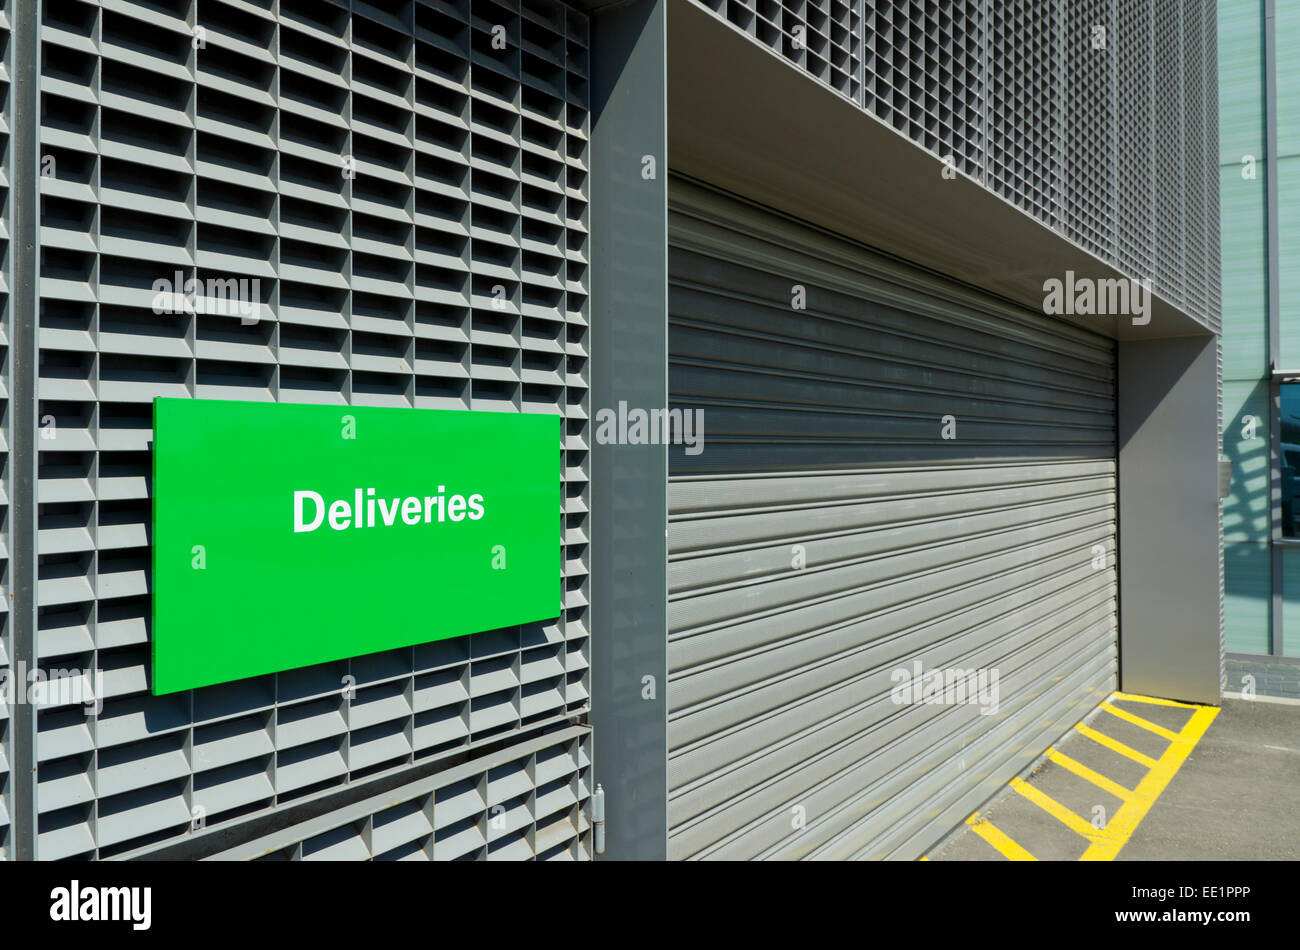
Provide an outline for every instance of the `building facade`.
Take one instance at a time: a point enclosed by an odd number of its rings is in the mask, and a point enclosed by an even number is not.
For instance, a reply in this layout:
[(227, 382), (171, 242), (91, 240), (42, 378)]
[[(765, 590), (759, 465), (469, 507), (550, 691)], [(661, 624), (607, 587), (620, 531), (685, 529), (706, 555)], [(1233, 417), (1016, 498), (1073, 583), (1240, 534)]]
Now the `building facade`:
[[(15, 698), (0, 706), (0, 852), (16, 858), (445, 859), (914, 858), (924, 853), (1114, 689), (1216, 703), (1223, 683), (1221, 521), (1218, 498), (1219, 326), (1216, 27), (1213, 3), (1130, 0), (934, 4), (831, 0), (638, 0), (570, 6), (549, 0), (9, 0), (5, 7), (5, 620), (0, 670), (102, 673), (94, 704)], [(442, 640), (431, 604), (427, 643), (163, 695), (151, 692), (152, 402), (159, 397), (550, 414), (561, 417), (560, 608), (547, 620)], [(261, 317), (157, 307), (157, 281), (246, 287)]]
[(1231, 494), (1224, 502), (1225, 614), (1228, 690), (1300, 699), (1300, 631), (1294, 611), (1300, 592), (1300, 553), (1296, 548), (1296, 444), (1298, 413), (1295, 366), (1300, 365), (1300, 325), (1290, 311), (1294, 296), (1288, 254), (1295, 254), (1294, 221), (1300, 198), (1294, 169), (1300, 168), (1300, 141), (1294, 138), (1293, 68), (1276, 54), (1300, 35), (1300, 22), (1286, 4), (1225, 2), (1219, 8), (1219, 78), (1223, 115), (1220, 143), (1224, 292), (1224, 452), (1234, 462)]

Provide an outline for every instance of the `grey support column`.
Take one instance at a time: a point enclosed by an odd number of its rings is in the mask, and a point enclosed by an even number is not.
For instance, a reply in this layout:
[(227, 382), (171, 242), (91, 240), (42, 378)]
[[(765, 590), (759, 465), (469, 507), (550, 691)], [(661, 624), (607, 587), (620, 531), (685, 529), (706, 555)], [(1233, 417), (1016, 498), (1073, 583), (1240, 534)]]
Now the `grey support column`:
[(1219, 703), (1220, 676), (1217, 491), (1218, 434), (1215, 430), (1217, 387), (1215, 337), (1196, 337), (1119, 342), (1118, 373), (1120, 636), (1120, 681), (1123, 691), (1197, 702)]
[(592, 713), (595, 779), (605, 790), (608, 858), (658, 860), (667, 854), (667, 692), (666, 593), (667, 455), (665, 445), (599, 444), (600, 410), (665, 408), (667, 397), (667, 283), (666, 28), (664, 0), (635, 0), (594, 11), (592, 22), (591, 226), (592, 462)]
[[(12, 531), (10, 615), (13, 626), (15, 672), (36, 669), (36, 612), (37, 564), (36, 538), (37, 410), (37, 356), (39, 264), (39, 215), (40, 29), (38, 0), (20, 0), (14, 5), (12, 38), (14, 74), (10, 89), (13, 100), (13, 285), (12, 388), (11, 399)], [(36, 727), (34, 706), (18, 701), (11, 710), (13, 729), (14, 856), (20, 860), (36, 859)], [(27, 682), (18, 682), (14, 688), (25, 691)]]

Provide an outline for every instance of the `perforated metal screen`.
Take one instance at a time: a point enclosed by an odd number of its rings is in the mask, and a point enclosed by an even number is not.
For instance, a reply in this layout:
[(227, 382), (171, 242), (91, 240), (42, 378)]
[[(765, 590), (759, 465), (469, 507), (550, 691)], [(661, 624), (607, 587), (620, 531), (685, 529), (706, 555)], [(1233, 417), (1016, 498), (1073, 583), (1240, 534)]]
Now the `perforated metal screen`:
[[(41, 179), (40, 412), (53, 431), (40, 441), (38, 653), (42, 666), (104, 670), (106, 699), (98, 716), (72, 705), (38, 711), (38, 858), (108, 857), (168, 842), (367, 778), (439, 759), (460, 763), (486, 744), (561, 728), (588, 708), (587, 553), (587, 22), (584, 16), (547, 0), (339, 3), (322, 0), (44, 0), (42, 18), (41, 149), (54, 171)], [(563, 616), (557, 619), (168, 696), (150, 696), (148, 653), (151, 399), (160, 396), (535, 412), (564, 415)], [(155, 313), (155, 282), (177, 274), (186, 279), (244, 280), (263, 306), (257, 321), (206, 312)], [(534, 848), (536, 821), (493, 830), (477, 812), (445, 813), (452, 824), (474, 824), (463, 857), (565, 851), (585, 830)], [(439, 586), (432, 576), (427, 596), (431, 631), (437, 622)], [(322, 595), (340, 590), (345, 577), (320, 577)]]
[(695, 0), (908, 137), (1086, 249), (1132, 276), (1152, 279), (1155, 292), (1218, 329), (1217, 204), (1211, 149), (1217, 112), (1214, 83), (1215, 6), (1211, 0), (859, 0)]

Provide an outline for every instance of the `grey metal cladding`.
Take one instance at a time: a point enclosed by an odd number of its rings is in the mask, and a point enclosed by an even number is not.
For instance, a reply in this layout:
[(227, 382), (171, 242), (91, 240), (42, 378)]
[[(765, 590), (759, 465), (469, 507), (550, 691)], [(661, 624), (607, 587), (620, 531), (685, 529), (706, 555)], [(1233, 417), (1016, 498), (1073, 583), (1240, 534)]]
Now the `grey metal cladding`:
[(1214, 0), (1201, 0), (1202, 27), (1201, 46), (1203, 53), (1202, 86), (1203, 90), (1202, 111), (1203, 130), (1202, 134), (1204, 195), (1203, 208), (1204, 221), (1203, 230), (1205, 245), (1203, 256), (1206, 291), (1206, 312), (1209, 316), (1212, 329), (1217, 333), (1222, 331), (1222, 314), (1219, 181), (1217, 154), (1219, 139), (1218, 67), (1217, 56), (1217, 5)]
[[(483, 745), (565, 726), (588, 709), (587, 552), (587, 21), (583, 15), (547, 0), (435, 0), (335, 3), (318, 0), (163, 0), (157, 2), (45, 0), (42, 147), (58, 171), (43, 180), (39, 405), (57, 423), (57, 439), (40, 442), (38, 647), (42, 666), (103, 669), (108, 696), (98, 717), (70, 707), (40, 709), (38, 723), (38, 857), (107, 857), (179, 840), (199, 814), (208, 829), (408, 764), (471, 757)], [(563, 616), (558, 619), (158, 697), (148, 692), (150, 402), (156, 396), (535, 412), (563, 414)], [(152, 286), (183, 277), (259, 280), (263, 316), (254, 324), (205, 312), (154, 313)], [(495, 837), (485, 828), (470, 857), (532, 851), (541, 826), (526, 821)], [(577, 830), (565, 843), (575, 857), (588, 852)], [(355, 697), (341, 695), (348, 675), (355, 678)], [(505, 49), (493, 47), (496, 27), (504, 27)]]
[[(1152, 279), (1154, 291), (1217, 331), (1219, 322), (1215, 13), (1213, 0), (1073, 0), (858, 0), (859, 6), (835, 0), (695, 0), (924, 148), (1131, 277)], [(807, 34), (832, 60), (795, 40)], [(810, 23), (831, 25), (822, 32), (793, 33)]]
[(1155, 107), (1154, 84), (1154, 53), (1151, 37), (1155, 27), (1151, 3), (1121, 3), (1117, 12), (1114, 61), (1117, 85), (1115, 116), (1116, 132), (1112, 143), (1116, 154), (1117, 234), (1116, 258), (1121, 270), (1131, 274), (1155, 275), (1155, 241), (1151, 226), (1154, 214), (1157, 173), (1155, 151), (1151, 148), (1135, 148), (1120, 146), (1120, 131), (1126, 132), (1129, 141), (1150, 143), (1153, 135)]
[[(1206, 92), (1205, 115), (1208, 141), (1216, 144), (1219, 140), (1219, 122), (1217, 46), (1217, 5), (1213, 0), (1203, 0), (1202, 9), (1207, 27), (1216, 38), (1207, 48), (1208, 59), (1204, 85)], [(1226, 647), (1225, 578), (1223, 535), (1223, 512), (1224, 500), (1220, 499), (1218, 518), (1219, 534), (1220, 692), (1227, 689)], [(1221, 260), (1220, 230), (1220, 207), (1215, 201), (1210, 207), (1206, 231), (1208, 260), (1216, 262)], [(1215, 316), (1214, 328), (1221, 331), (1221, 268), (1211, 268), (1209, 282), (1210, 310)], [(1222, 453), (1223, 413), (1223, 344), (1221, 338), (1217, 345), (1217, 405), (1219, 448)], [(1206, 171), (1208, 195), (1217, 195), (1219, 187), (1219, 169), (1210, 166)]]
[(1062, 172), (1058, 166), (1063, 132), (1062, 74), (1054, 65), (1059, 59), (1058, 10), (1037, 0), (1009, 0), (991, 5), (989, 56), (997, 68), (988, 70), (990, 88), (987, 187), (1051, 227), (1059, 227), (1058, 202)]
[[(10, 399), (12, 357), (10, 351), (13, 315), (10, 297), (11, 278), (12, 166), (10, 77), (12, 73), (12, 50), (9, 0), (0, 0), (0, 96), (4, 97), (0, 109), (0, 233), (0, 350), (4, 363), (0, 371), (0, 412), (4, 416), (0, 431), (0, 517), (4, 518), (0, 532), (0, 588), (7, 592), (11, 589), (10, 555), (12, 536), (9, 506), (11, 478), (10, 449), (12, 442)], [(13, 784), (11, 778), (14, 739), (8, 698), (10, 690), (21, 690), (25, 686), (12, 681), (13, 643), (8, 596), (0, 598), (0, 679), (4, 679), (5, 689), (0, 689), (0, 861), (12, 857)]]
[(864, 13), (862, 0), (696, 0), (760, 42), (779, 51), (794, 63), (839, 93), (856, 102), (861, 102), (864, 56), (872, 58), (872, 50), (864, 45), (863, 17)]
[[(1219, 642), (1219, 676), (1221, 693), (1227, 689), (1225, 614), (1225, 574), (1223, 538), (1224, 534), (1224, 499), (1220, 498), (1217, 517), (1218, 525)], [(1216, 343), (1216, 426), (1219, 454), (1223, 455), (1223, 346), (1221, 337)]]
[[(750, 205), (674, 180), (670, 186), (670, 397), (674, 409), (703, 411), (703, 449), (696, 456), (671, 446), (669, 550), (669, 853), (676, 858), (916, 858), (1115, 687), (1117, 661), (1115, 343), (942, 282)], [(891, 702), (892, 672), (920, 660), (925, 668), (998, 669), (1000, 708), (986, 716), (973, 705), (901, 705)], [(806, 288), (806, 310), (791, 309), (794, 284)], [(954, 416), (955, 440), (942, 437), (946, 415)]]
[[(1114, 65), (1118, 57), (1107, 50), (1093, 48), (1103, 35), (1108, 48), (1117, 42), (1111, 0), (1080, 0), (1066, 4), (1063, 12), (1065, 79), (1064, 154), (1063, 222), (1065, 235), (1098, 257), (1106, 258), (1116, 242), (1116, 187), (1114, 107)], [(1093, 34), (1100, 29), (1105, 34)]]
[[(1163, 173), (1156, 194), (1156, 210), (1153, 230), (1156, 236), (1156, 285), (1162, 288), (1174, 304), (1183, 305), (1187, 301), (1182, 257), (1183, 213), (1183, 158), (1181, 154), (1181, 128), (1184, 105), (1180, 88), (1168, 101), (1158, 103), (1155, 115), (1154, 149), (1156, 156), (1156, 166)], [(1181, 29), (1179, 24), (1181, 3), (1177, 0), (1153, 0), (1156, 30), (1153, 34), (1155, 76), (1183, 75)]]
[[(857, 103), (933, 153), (950, 158), (955, 166), (972, 177), (983, 182), (989, 155), (987, 136), (989, 96), (987, 50), (989, 25), (981, 12), (982, 0), (959, 0), (922, 12), (919, 5), (873, 0), (863, 0), (863, 95)], [(924, 17), (924, 26), (918, 29), (917, 15)]]
[(499, 749), (411, 784), (333, 811), (212, 856), (215, 860), (392, 860), (396, 861), (465, 860), (487, 848), (488, 860), (570, 860), (590, 857), (586, 839), (589, 822), (582, 805), (588, 797), (591, 731), (581, 725)]
[(1187, 308), (1196, 313), (1207, 313), (1207, 273), (1218, 269), (1207, 266), (1206, 228), (1208, 215), (1208, 197), (1217, 197), (1217, 191), (1207, 194), (1204, 170), (1208, 164), (1217, 165), (1217, 154), (1212, 159), (1208, 153), (1217, 151), (1217, 141), (1212, 144), (1206, 141), (1204, 74), (1206, 57), (1203, 39), (1204, 27), (1202, 4), (1194, 2), (1183, 7), (1183, 92), (1184, 102), (1181, 133), (1181, 154), (1183, 162), (1183, 198), (1184, 220), (1182, 265), (1187, 295)]

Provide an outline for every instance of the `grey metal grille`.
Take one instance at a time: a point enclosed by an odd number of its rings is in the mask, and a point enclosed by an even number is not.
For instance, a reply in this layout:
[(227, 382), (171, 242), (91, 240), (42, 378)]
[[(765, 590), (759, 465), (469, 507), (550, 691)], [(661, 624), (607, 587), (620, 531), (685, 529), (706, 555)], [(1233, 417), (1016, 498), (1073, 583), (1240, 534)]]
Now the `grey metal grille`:
[(701, 0), (702, 4), (764, 44), (778, 51), (792, 62), (847, 98), (860, 102), (864, 51), (863, 40), (863, 0)]
[(991, 102), (989, 134), (988, 183), (998, 194), (1050, 226), (1057, 226), (1057, 195), (1060, 185), (1057, 158), (1061, 153), (1062, 119), (1061, 73), (1051, 65), (1059, 59), (1059, 34), (1054, 7), (1034, 0), (1011, 0), (993, 4), (990, 43), (991, 61), (998, 66), (989, 73)]
[(1201, 0), (1201, 24), (1200, 47), (1203, 56), (1201, 113), (1202, 129), (1200, 143), (1204, 185), (1202, 207), (1204, 248), (1202, 260), (1209, 265), (1199, 270), (1205, 282), (1205, 310), (1216, 333), (1222, 330), (1222, 314), (1220, 236), (1219, 169), (1217, 160), (1219, 145), (1219, 123), (1217, 37), (1217, 5), (1214, 0)]
[(503, 750), (426, 779), (324, 815), (212, 857), (222, 860), (520, 860), (589, 860), (589, 823), (584, 807), (590, 796), (590, 731), (577, 727)]
[[(1117, 69), (1116, 121), (1118, 130), (1128, 130), (1130, 141), (1151, 142), (1155, 110), (1152, 35), (1154, 28), (1153, 12), (1150, 3), (1124, 3), (1119, 6), (1116, 28), (1114, 62), (1123, 66)], [(1117, 134), (1115, 141), (1118, 201), (1116, 257), (1121, 269), (1129, 273), (1155, 277), (1155, 247), (1150, 225), (1153, 218), (1157, 171), (1154, 152), (1150, 148), (1134, 149), (1120, 142)]]
[(1184, 163), (1183, 181), (1184, 241), (1183, 263), (1188, 309), (1196, 313), (1207, 313), (1208, 288), (1206, 273), (1217, 268), (1206, 267), (1208, 250), (1206, 229), (1209, 215), (1206, 199), (1217, 196), (1217, 189), (1208, 190), (1205, 169), (1217, 165), (1218, 141), (1207, 142), (1206, 133), (1204, 76), (1206, 53), (1203, 37), (1205, 26), (1202, 3), (1186, 4), (1182, 12), (1183, 66), (1187, 80), (1184, 84), (1184, 103), (1181, 156)]
[[(12, 308), (10, 304), (12, 207), (10, 190), (12, 149), (10, 130), (12, 126), (10, 79), (13, 61), (9, 1), (0, 0), (0, 96), (4, 97), (0, 109), (0, 335), (0, 353), (3, 357), (0, 373), (0, 411), (3, 415), (0, 437), (0, 515), (3, 519), (0, 535), (4, 548), (0, 555), (0, 588), (7, 592), (11, 584), (9, 553), (12, 549), (11, 521), (9, 514), (11, 475), (10, 455), (12, 414), (9, 405), (11, 358), (8, 342), (12, 339)], [(6, 694), (0, 690), (0, 860), (6, 860), (11, 854), (12, 783), (10, 769), (13, 753), (13, 734)], [(0, 675), (10, 682), (13, 648), (8, 596), (0, 597)], [(13, 683), (11, 689), (21, 689), (21, 684)]]
[[(1156, 283), (1174, 304), (1184, 305), (1187, 300), (1183, 247), (1184, 221), (1183, 182), (1184, 172), (1181, 136), (1181, 126), (1184, 109), (1183, 93), (1180, 88), (1156, 109), (1154, 141), (1157, 167), (1161, 174), (1161, 186), (1156, 189), (1156, 205), (1153, 231), (1156, 236)], [(1184, 67), (1182, 52), (1179, 0), (1154, 0), (1154, 66), (1156, 76), (1183, 75)]]
[[(842, 94), (941, 160), (950, 158), (956, 167), (1092, 253), (1134, 277), (1152, 279), (1155, 292), (1218, 328), (1218, 268), (1210, 234), (1218, 216), (1212, 119), (1216, 26), (1213, 0), (1182, 3), (1171, 0), (862, 0), (861, 15), (841, 0), (695, 0)], [(825, 48), (844, 55), (832, 63), (794, 45), (793, 26), (802, 26), (804, 15), (836, 23), (861, 25), (846, 37), (833, 30)], [(1095, 28), (1105, 28), (1104, 48), (1094, 48)]]
[[(1061, 212), (1064, 234), (1098, 257), (1107, 258), (1115, 243), (1116, 186), (1112, 72), (1117, 58), (1112, 48), (1116, 37), (1109, 0), (1079, 0), (1066, 5), (1064, 19), (1065, 91), (1064, 182)], [(1094, 31), (1104, 28), (1106, 48), (1094, 48)]]
[[(547, 0), (376, 2), (201, 0), (45, 0), (42, 24), (42, 153), (55, 159), (57, 175), (42, 180), (40, 411), (56, 418), (58, 438), (40, 443), (38, 652), (44, 666), (103, 669), (108, 697), (98, 717), (76, 708), (42, 709), (38, 719), (38, 857), (105, 857), (184, 837), (199, 813), (208, 828), (418, 761), (460, 755), (501, 737), (563, 723), (588, 709), (587, 578), (587, 25), (584, 16)], [(166, 696), (148, 694), (150, 401), (165, 396), (557, 413), (564, 417), (564, 615), (559, 619)], [(186, 278), (257, 278), (264, 308), (253, 325), (207, 313), (152, 313), (153, 282), (178, 270)]]
[(866, 0), (864, 24), (864, 107), (927, 150), (953, 161), (957, 168), (982, 181), (985, 162), (987, 24), (981, 12), (982, 0), (958, 0), (938, 5), (920, 0), (899, 3), (888, 0)]

